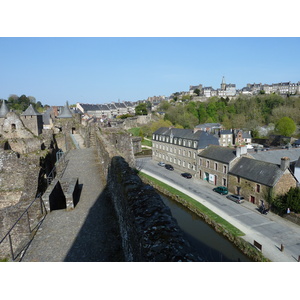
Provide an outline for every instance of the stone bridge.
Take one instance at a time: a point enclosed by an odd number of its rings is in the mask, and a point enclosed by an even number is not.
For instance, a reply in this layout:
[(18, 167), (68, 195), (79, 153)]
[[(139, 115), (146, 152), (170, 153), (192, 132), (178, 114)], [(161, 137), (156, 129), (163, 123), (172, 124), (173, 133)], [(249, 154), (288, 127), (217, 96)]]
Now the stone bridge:
[(35, 261), (44, 262), (81, 261), (92, 262), (101, 261), (105, 262), (122, 261), (203, 261), (197, 255), (186, 240), (176, 221), (171, 215), (169, 208), (165, 206), (160, 197), (151, 186), (144, 184), (138, 176), (134, 168), (135, 163), (132, 138), (129, 134), (118, 129), (109, 128), (105, 129), (93, 125), (81, 129), (79, 134), (73, 136), (76, 140), (77, 149), (69, 151), (66, 156), (67, 166), (60, 175), (56, 178), (43, 196), (48, 211), (47, 215), (29, 246), (23, 254), (20, 261), (29, 262)]

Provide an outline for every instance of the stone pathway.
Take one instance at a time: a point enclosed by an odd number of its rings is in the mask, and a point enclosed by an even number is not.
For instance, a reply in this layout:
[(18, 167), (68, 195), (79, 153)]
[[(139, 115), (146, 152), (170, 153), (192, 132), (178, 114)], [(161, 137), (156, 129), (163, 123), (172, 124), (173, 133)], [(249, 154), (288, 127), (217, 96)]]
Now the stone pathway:
[(123, 256), (121, 248), (121, 240), (118, 225), (110, 199), (107, 194), (105, 187), (101, 181), (99, 170), (100, 166), (94, 148), (84, 148), (70, 151), (66, 157), (69, 162), (62, 178), (75, 177), (79, 177), (79, 184), (82, 188), (79, 202), (74, 209), (70, 211), (62, 210), (56, 210), (48, 213), (38, 232), (25, 253), (21, 261), (26, 262), (56, 262), (71, 261), (75, 262), (118, 261), (123, 261)]

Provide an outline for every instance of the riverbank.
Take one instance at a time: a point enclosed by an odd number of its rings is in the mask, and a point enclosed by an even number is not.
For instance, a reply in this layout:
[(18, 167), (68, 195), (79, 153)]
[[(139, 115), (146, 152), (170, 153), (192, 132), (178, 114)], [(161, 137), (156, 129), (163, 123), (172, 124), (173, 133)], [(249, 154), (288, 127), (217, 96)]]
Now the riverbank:
[(233, 225), (196, 200), (180, 191), (143, 172), (139, 172), (141, 179), (146, 183), (151, 185), (160, 192), (178, 202), (189, 209), (195, 213), (200, 217), (208, 224), (217, 232), (221, 234), (237, 247), (241, 252), (252, 260), (258, 262), (266, 262), (271, 261), (265, 257), (261, 252), (248, 242), (240, 237), (246, 234)]

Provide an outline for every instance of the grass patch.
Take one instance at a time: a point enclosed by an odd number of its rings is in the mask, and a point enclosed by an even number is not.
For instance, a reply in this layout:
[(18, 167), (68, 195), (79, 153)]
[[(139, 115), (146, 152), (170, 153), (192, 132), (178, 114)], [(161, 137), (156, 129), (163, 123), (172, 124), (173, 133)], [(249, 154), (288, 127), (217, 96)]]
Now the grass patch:
[(139, 136), (140, 132), (140, 128), (138, 127), (133, 127), (135, 128), (131, 128), (126, 131), (130, 132), (133, 136)]
[(152, 141), (144, 139), (143, 139), (141, 143), (143, 145), (147, 146), (152, 147)]
[(244, 233), (234, 226), (209, 209), (208, 208), (189, 196), (182, 192), (156, 179), (144, 173), (140, 172), (139, 171), (139, 175), (149, 180), (155, 184), (153, 185), (159, 186), (166, 190), (175, 196), (180, 198), (188, 204), (187, 207), (191, 208), (191, 206), (199, 212), (204, 214), (205, 215), (214, 222), (215, 222), (222, 226), (223, 228), (234, 236), (241, 236), (245, 235)]

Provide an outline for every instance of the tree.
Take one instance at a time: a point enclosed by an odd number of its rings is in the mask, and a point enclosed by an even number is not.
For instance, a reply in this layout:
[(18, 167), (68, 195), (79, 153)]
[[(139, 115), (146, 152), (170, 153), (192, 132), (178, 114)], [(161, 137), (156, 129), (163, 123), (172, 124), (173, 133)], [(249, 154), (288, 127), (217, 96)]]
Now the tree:
[(198, 96), (200, 95), (200, 91), (197, 87), (193, 92)]
[(135, 114), (138, 115), (147, 115), (147, 107), (146, 103), (142, 103), (138, 105), (135, 108)]
[(290, 136), (294, 133), (296, 129), (296, 125), (294, 121), (291, 118), (287, 117), (282, 117), (275, 125), (275, 132), (281, 135), (286, 136)]

